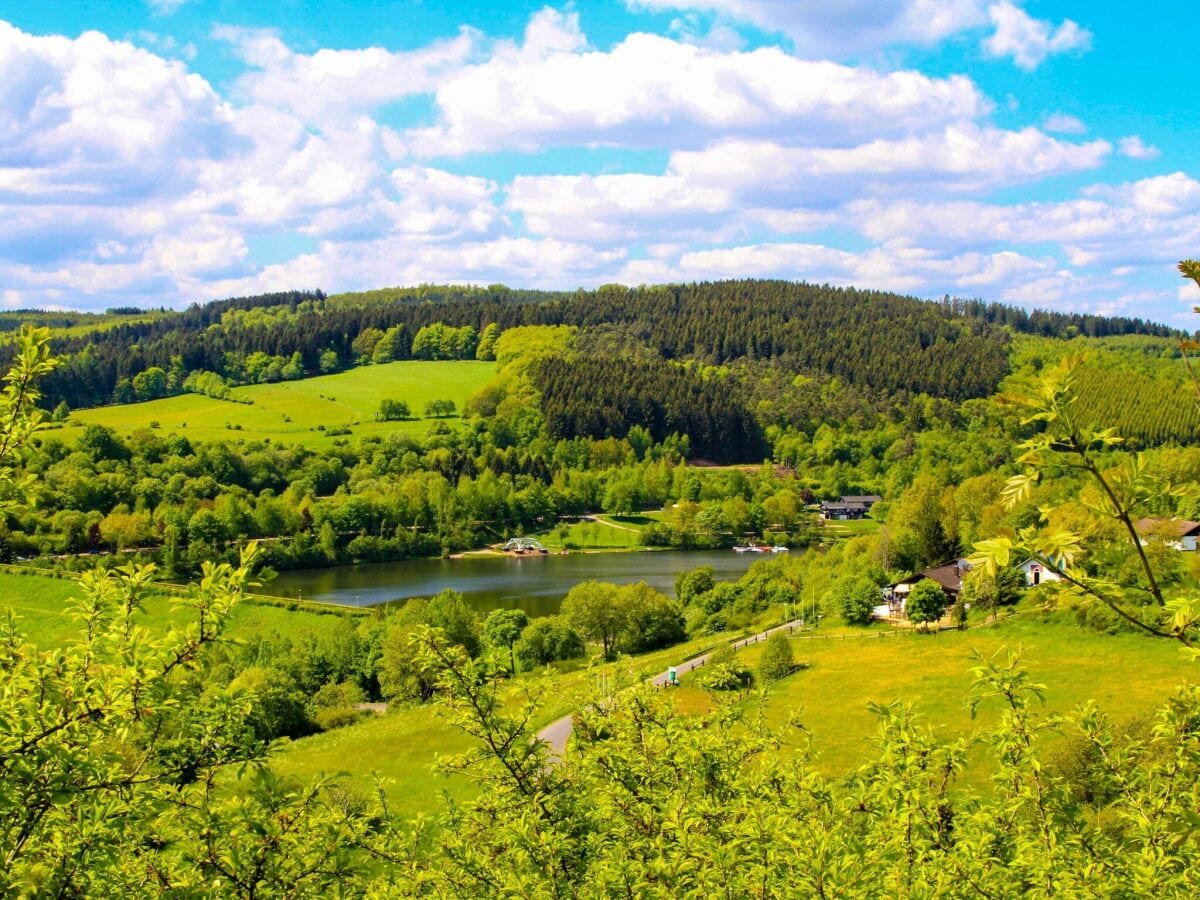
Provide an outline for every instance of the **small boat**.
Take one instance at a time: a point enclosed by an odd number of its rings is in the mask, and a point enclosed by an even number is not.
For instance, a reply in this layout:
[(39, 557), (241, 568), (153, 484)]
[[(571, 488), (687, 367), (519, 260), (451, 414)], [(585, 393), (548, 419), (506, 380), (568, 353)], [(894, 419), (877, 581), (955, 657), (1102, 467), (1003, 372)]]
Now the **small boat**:
[(757, 553), (763, 553), (770, 552), (770, 549), (766, 547), (751, 544), (746, 546), (736, 546), (733, 548), (735, 552), (744, 553), (748, 552)]
[(789, 552), (789, 548), (785, 546), (781, 545), (776, 545), (771, 548), (771, 553), (784, 553)]

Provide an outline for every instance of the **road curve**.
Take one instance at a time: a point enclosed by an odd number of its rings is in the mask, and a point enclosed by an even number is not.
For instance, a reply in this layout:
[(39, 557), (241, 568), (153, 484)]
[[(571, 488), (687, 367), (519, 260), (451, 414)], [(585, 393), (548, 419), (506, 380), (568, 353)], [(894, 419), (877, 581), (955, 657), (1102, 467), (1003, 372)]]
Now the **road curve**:
[[(556, 761), (562, 757), (572, 732), (574, 713), (555, 720), (537, 732), (537, 738), (549, 745), (551, 762)], [(779, 631), (793, 631), (803, 624), (803, 620), (794, 620), (750, 636), (733, 641), (728, 645), (733, 649), (739, 649), (762, 640)], [(687, 660), (675, 666), (677, 676), (681, 676), (705, 665), (714, 651), (710, 651)], [(654, 675), (651, 682), (656, 688), (667, 684), (670, 670)]]

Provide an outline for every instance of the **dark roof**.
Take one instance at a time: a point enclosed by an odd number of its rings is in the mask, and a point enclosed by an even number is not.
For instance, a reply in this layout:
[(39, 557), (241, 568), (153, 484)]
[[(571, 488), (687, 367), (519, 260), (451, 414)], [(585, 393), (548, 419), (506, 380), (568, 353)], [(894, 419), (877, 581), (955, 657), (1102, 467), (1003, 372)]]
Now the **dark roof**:
[(945, 590), (952, 593), (958, 593), (961, 589), (963, 572), (956, 560), (943, 565), (929, 568), (920, 572), (915, 575), (892, 584), (893, 588), (902, 584), (913, 584), (925, 579), (932, 580)]
[(842, 503), (871, 504), (883, 500), (879, 495), (843, 495), (840, 499)]
[(1188, 520), (1155, 518), (1148, 517), (1138, 520), (1135, 524), (1137, 531), (1142, 534), (1156, 534), (1180, 538), (1200, 533), (1200, 523)]
[(867, 510), (869, 507), (868, 503), (859, 502), (837, 501), (825, 501), (820, 505), (825, 509)]

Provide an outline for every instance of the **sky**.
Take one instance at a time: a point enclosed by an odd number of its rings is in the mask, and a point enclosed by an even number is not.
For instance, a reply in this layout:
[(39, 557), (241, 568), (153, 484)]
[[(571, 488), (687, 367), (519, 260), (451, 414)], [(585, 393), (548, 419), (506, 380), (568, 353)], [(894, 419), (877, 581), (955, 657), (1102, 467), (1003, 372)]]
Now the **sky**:
[(1193, 61), (1200, 25), (1184, 0), (1086, 3), (1039, 0), (580, 0), (555, 5), (519, 0), (153, 0), (42, 2), (0, 0), (0, 308), (93, 308), (172, 305), (285, 289), (348, 290), (448, 281), (553, 289), (758, 276), (892, 290), (924, 297), (964, 296), (1037, 308), (1141, 316), (1192, 330), (1200, 294), (1174, 270), (1178, 259), (1200, 255), (1200, 121)]

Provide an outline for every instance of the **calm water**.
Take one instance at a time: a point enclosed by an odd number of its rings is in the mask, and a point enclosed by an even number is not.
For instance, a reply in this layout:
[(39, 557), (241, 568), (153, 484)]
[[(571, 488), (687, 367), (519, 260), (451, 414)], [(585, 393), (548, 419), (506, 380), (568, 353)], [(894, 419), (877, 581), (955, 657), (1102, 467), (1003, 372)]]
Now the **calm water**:
[(643, 581), (662, 591), (672, 593), (677, 574), (699, 566), (712, 566), (718, 579), (736, 579), (758, 560), (772, 556), (728, 551), (676, 551), (555, 555), (524, 557), (472, 557), (461, 559), (424, 559), (284, 572), (263, 590), (273, 594), (357, 606), (367, 606), (410, 597), (428, 597), (450, 587), (462, 593), (478, 609), (521, 608), (532, 616), (554, 614), (568, 590), (580, 581), (593, 580), (622, 584)]

